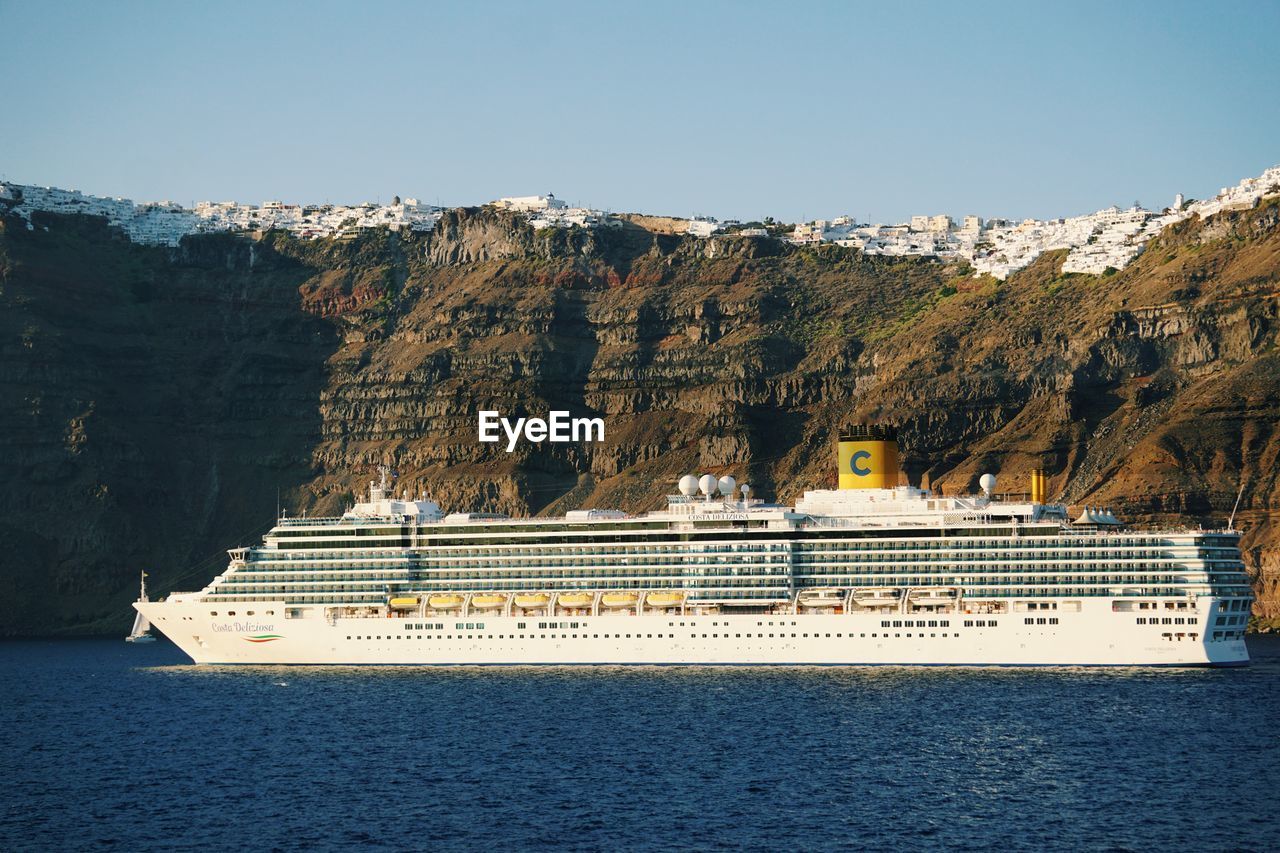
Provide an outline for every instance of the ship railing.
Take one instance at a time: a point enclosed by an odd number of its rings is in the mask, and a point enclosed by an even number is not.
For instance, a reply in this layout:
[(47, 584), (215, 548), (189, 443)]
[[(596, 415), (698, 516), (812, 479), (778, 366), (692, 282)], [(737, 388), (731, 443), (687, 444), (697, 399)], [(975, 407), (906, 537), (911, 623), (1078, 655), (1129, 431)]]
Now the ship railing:
[(798, 526), (802, 528), (820, 527), (827, 528), (844, 528), (852, 530), (881, 529), (919, 528), (937, 526), (933, 523), (924, 523), (909, 521), (896, 521), (892, 523), (883, 523), (863, 518), (855, 520), (853, 519), (809, 516)]
[(277, 525), (282, 527), (299, 526), (305, 526), (317, 524), (329, 524), (343, 522), (343, 516), (301, 516), (297, 517), (282, 518), (277, 520)]

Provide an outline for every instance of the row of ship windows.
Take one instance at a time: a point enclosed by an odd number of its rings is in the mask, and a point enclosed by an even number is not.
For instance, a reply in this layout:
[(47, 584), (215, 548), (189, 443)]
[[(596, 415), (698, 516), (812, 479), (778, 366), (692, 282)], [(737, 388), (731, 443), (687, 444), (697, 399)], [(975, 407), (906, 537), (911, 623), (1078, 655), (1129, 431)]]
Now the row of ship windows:
[(252, 562), (290, 559), (310, 562), (331, 559), (354, 558), (367, 560), (411, 557), (427, 561), (497, 558), (508, 560), (524, 558), (552, 559), (642, 557), (656, 558), (707, 555), (758, 555), (768, 557), (792, 556), (819, 562), (829, 562), (835, 559), (855, 560), (968, 561), (983, 559), (1042, 559), (1065, 560), (1202, 558), (1216, 561), (1239, 562), (1230, 552), (1219, 555), (1191, 547), (1125, 549), (1111, 548), (1082, 549), (1078, 547), (1056, 549), (1031, 546), (1023, 543), (1001, 548), (980, 547), (958, 548), (832, 546), (822, 550), (804, 546), (790, 546), (785, 543), (760, 543), (672, 545), (599, 546), (506, 548), (442, 548), (375, 551), (352, 549), (322, 551), (318, 548), (302, 552), (281, 548), (253, 549)]
[(956, 545), (934, 544), (848, 543), (814, 544), (768, 541), (645, 543), (605, 544), (587, 541), (556, 544), (524, 541), (517, 545), (494, 547), (481, 543), (469, 543), (456, 547), (411, 545), (406, 539), (397, 550), (376, 549), (359, 543), (281, 543), (271, 547), (252, 547), (252, 559), (281, 559), (320, 560), (357, 555), (366, 559), (391, 558), (408, 554), (425, 559), (493, 557), (554, 557), (597, 556), (719, 554), (791, 554), (823, 560), (835, 557), (956, 560), (1018, 556), (1064, 559), (1202, 557), (1206, 559), (1239, 562), (1237, 549), (1174, 544), (1139, 547), (1089, 542), (1046, 547), (1043, 542), (1016, 539), (1001, 543)]
[[(591, 533), (610, 528), (598, 525), (591, 530), (581, 530), (582, 537), (559, 537), (554, 541), (544, 534), (571, 532), (540, 527), (518, 528), (492, 527), (482, 531), (469, 531), (423, 528), (344, 530), (328, 530), (273, 532), (266, 537), (289, 547), (319, 543), (325, 540), (338, 540), (343, 546), (358, 547), (363, 543), (375, 543), (380, 539), (389, 544), (415, 536), (430, 543), (433, 537), (446, 534), (465, 547), (484, 547), (510, 543), (511, 547), (535, 545), (592, 545), (611, 548), (613, 542), (624, 547), (659, 547), (675, 545), (671, 538), (681, 536), (685, 531), (669, 529), (658, 535), (646, 535), (633, 540), (614, 537), (592, 538)], [(859, 548), (933, 549), (946, 548), (958, 550), (977, 548), (1026, 547), (1027, 539), (1020, 537), (1002, 535), (994, 538), (958, 537), (835, 537), (822, 541), (806, 538), (796, 539), (790, 530), (779, 530), (778, 537), (784, 544), (816, 550)], [(1035, 536), (1037, 546), (1093, 549), (1100, 548), (1207, 547), (1230, 548), (1229, 544), (1202, 538), (1179, 542), (1163, 537), (1141, 536)], [(486, 540), (497, 532), (525, 532), (545, 535), (541, 538)], [(725, 525), (725, 536), (734, 536), (742, 528)], [(458, 539), (459, 534), (472, 533), (475, 538)], [(631, 525), (619, 529), (635, 530), (636, 525)], [(360, 541), (349, 544), (345, 541), (353, 538)], [(666, 523), (660, 522), (654, 526), (666, 527)], [(452, 543), (433, 547), (451, 547)]]
[[(537, 623), (538, 630), (576, 629), (587, 626), (585, 622), (575, 621), (558, 621), (546, 622)], [(437, 630), (445, 628), (443, 623), (405, 623), (405, 630)], [(470, 623), (456, 622), (455, 630), (483, 630), (486, 623)], [(789, 625), (795, 627), (798, 622), (781, 620), (776, 622), (777, 626), (782, 627)], [(767, 621), (757, 621), (757, 627), (774, 626), (776, 621), (771, 620)], [(687, 627), (685, 622), (669, 621), (669, 627)], [(709, 625), (714, 628), (721, 624), (728, 628), (729, 622), (720, 623), (713, 620)], [(524, 630), (527, 626), (527, 622), (517, 622), (517, 630)], [(929, 621), (927, 627), (938, 627), (937, 621)], [(905, 627), (913, 627), (918, 623), (908, 620)], [(904, 622), (896, 621), (891, 627), (902, 627)], [(921, 627), (926, 627), (926, 622), (922, 620), (917, 624)], [(884, 621), (881, 627), (890, 627), (890, 622)], [(689, 622), (688, 627), (696, 627), (698, 623)], [(947, 627), (950, 622), (944, 621), (941, 626)]]
[[(212, 595), (251, 596), (341, 594), (367, 597), (385, 595), (386, 589), (382, 586), (365, 587), (347, 584), (253, 585), (225, 584), (212, 591)], [(1089, 595), (1108, 594), (1113, 588), (1061, 582), (1052, 586), (1033, 586), (1046, 581), (1032, 581), (1014, 586), (1000, 587), (995, 584), (1012, 582), (994, 580), (987, 583), (962, 582), (956, 583), (972, 595), (998, 596), (998, 590), (1009, 588), (1014, 595), (1050, 597), (1065, 595)], [(623, 582), (610, 584), (611, 588), (627, 589), (666, 588), (692, 592), (704, 592), (710, 594), (755, 597), (767, 595), (789, 594), (785, 583), (766, 586), (754, 583), (708, 582), (698, 583), (686, 582), (658, 585)], [(1150, 591), (1162, 581), (1149, 578), (1124, 581), (1143, 585), (1133, 594), (1173, 596), (1178, 594), (1179, 586), (1170, 586), (1164, 591)], [(489, 591), (516, 591), (527, 589), (527, 585), (509, 584), (476, 584), (463, 590), (482, 589)], [(548, 587), (560, 590), (588, 589), (580, 585), (556, 586)], [(936, 585), (906, 584), (920, 589)], [(870, 590), (878, 587), (864, 586)]]
[[(246, 591), (239, 592), (212, 593), (204, 599), (211, 602), (228, 602), (260, 600), (267, 595), (284, 595), (292, 603), (325, 604), (341, 604), (351, 602), (381, 603), (385, 598), (385, 593), (373, 591), (340, 593), (316, 591), (298, 592)], [(1066, 588), (1008, 587), (976, 588), (966, 592), (967, 598), (994, 599), (1023, 596), (1052, 597), (1114, 597), (1114, 591), (1108, 587), (1076, 587)], [(719, 600), (751, 600), (778, 601), (778, 590), (762, 589), (736, 591), (710, 590), (706, 596)], [(1136, 589), (1132, 594), (1145, 596), (1172, 597), (1184, 595), (1184, 590), (1176, 587)], [(687, 592), (696, 596), (700, 590), (690, 587)]]
[(1136, 549), (1148, 551), (1167, 548), (1195, 548), (1191, 543), (1179, 543), (1158, 539), (1142, 539), (1128, 540), (1105, 537), (1073, 538), (1036, 538), (1032, 544), (1021, 538), (1011, 537), (1002, 539), (962, 540), (950, 540), (945, 543), (912, 541), (904, 542), (807, 542), (797, 543), (792, 547), (810, 551), (853, 550), (879, 549), (884, 550), (931, 551), (1002, 550), (1017, 549), (1054, 550), (1063, 549), (1092, 552), (1101, 549), (1132, 551)]
[(999, 571), (1130, 571), (1209, 571), (1213, 573), (1240, 573), (1240, 564), (1214, 564), (1188, 565), (1187, 561), (1170, 560), (1121, 562), (1113, 560), (972, 561), (958, 560), (943, 561), (905, 560), (881, 561), (847, 560), (826, 562), (773, 560), (763, 557), (691, 557), (678, 561), (639, 557), (610, 560), (606, 557), (569, 560), (440, 561), (406, 562), (396, 565), (368, 566), (337, 560), (320, 565), (307, 565), (305, 561), (259, 561), (238, 569), (236, 574), (315, 573), (381, 574), (396, 573), (446, 574), (450, 571), (472, 575), (484, 571), (526, 574), (563, 574), (573, 569), (658, 574), (686, 571), (699, 566), (739, 566), (775, 574), (785, 571), (803, 575), (826, 575), (838, 570), (885, 574), (913, 571), (942, 574), (952, 571), (994, 570)]
[[(598, 546), (531, 548), (505, 548), (414, 549), (408, 553), (426, 560), (450, 559), (546, 557), (565, 558), (588, 556), (602, 557), (752, 554), (779, 555), (789, 553), (796, 557), (824, 561), (837, 558), (860, 559), (898, 559), (971, 560), (983, 558), (1004, 559), (1021, 556), (1060, 559), (1098, 559), (1110, 557), (1121, 559), (1187, 557), (1202, 553), (1208, 558), (1215, 557), (1192, 547), (1160, 549), (1074, 548), (1055, 549), (1035, 547), (1025, 544), (1001, 548), (946, 548), (834, 546), (821, 550), (806, 547), (759, 543), (715, 545), (699, 544), (662, 547), (631, 546), (605, 547)], [(304, 554), (299, 559), (313, 559), (314, 555)], [(1229, 554), (1216, 559), (1230, 559)]]
[[(493, 635), (462, 634), (434, 635), (389, 635), (347, 635), (346, 640), (430, 640), (435, 639), (454, 640), (495, 639)], [(690, 633), (687, 638), (694, 639), (751, 639), (778, 638), (787, 639), (788, 635), (784, 633), (734, 634), (705, 633), (701, 634)], [(588, 639), (588, 634), (523, 634), (497, 635), (497, 639)], [(655, 639), (677, 639), (675, 634), (606, 634), (590, 634), (590, 639)], [(925, 633), (881, 633), (859, 633), (858, 638), (925, 638)], [(1235, 640), (1243, 639), (1243, 631), (1215, 631), (1212, 635), (1212, 641)], [(1198, 632), (1182, 633), (1167, 632), (1161, 635), (1163, 639), (1180, 641), (1184, 639), (1196, 640), (1199, 636)], [(833, 638), (833, 633), (813, 633), (812, 638)], [(810, 633), (790, 633), (789, 638), (809, 638)], [(957, 638), (959, 633), (943, 633), (939, 636)], [(846, 636), (842, 633), (835, 633), (834, 637), (841, 640)], [(931, 632), (927, 635), (931, 638), (937, 638), (939, 634)], [(849, 632), (848, 637), (852, 639), (855, 635)], [(980, 620), (978, 627), (984, 626)]]
[(309, 562), (339, 559), (367, 562), (403, 561), (408, 557), (416, 556), (416, 553), (402, 549), (383, 551), (377, 551), (365, 549), (336, 551), (325, 553), (302, 553), (291, 555), (285, 550), (253, 548), (249, 563), (295, 560)]
[[(229, 579), (218, 586), (219, 592), (236, 589), (265, 592), (283, 590), (291, 591), (324, 590), (343, 591), (382, 590), (392, 583), (399, 587), (407, 583), (432, 586), (453, 581), (467, 589), (502, 590), (523, 590), (540, 584), (520, 581), (497, 581), (491, 578), (441, 578), (437, 577), (406, 580), (369, 581), (362, 583), (340, 583), (323, 580), (252, 581)], [(609, 578), (606, 586), (613, 588), (748, 588), (757, 586), (779, 589), (787, 588), (786, 577), (764, 578), (756, 576), (744, 576), (736, 578), (713, 578), (673, 577), (617, 579)], [(547, 588), (568, 589), (591, 589), (601, 585), (600, 578), (585, 578), (577, 576), (566, 579), (574, 582), (561, 584), (549, 583)]]
[(836, 565), (850, 564), (859, 566), (868, 565), (932, 565), (938, 567), (984, 565), (1016, 566), (1023, 565), (1050, 567), (1060, 565), (1083, 566), (1114, 565), (1121, 567), (1154, 568), (1167, 568), (1171, 566), (1178, 566), (1195, 559), (1194, 557), (1156, 556), (1127, 559), (1122, 555), (1097, 555), (1093, 557), (1073, 558), (1069, 556), (1052, 557), (1034, 554), (1020, 555), (1006, 554), (985, 556), (977, 555), (972, 558), (921, 557), (917, 558), (906, 556), (865, 558), (849, 557), (827, 560), (815, 560), (795, 559), (794, 565), (815, 570)]
[[(292, 559), (311, 561), (339, 557), (357, 556), (363, 559), (382, 559), (411, 556), (427, 560), (493, 558), (510, 559), (528, 557), (547, 558), (661, 556), (752, 554), (779, 556), (786, 554), (822, 561), (838, 558), (858, 559), (896, 559), (971, 560), (985, 558), (1040, 557), (1048, 559), (1128, 559), (1202, 556), (1207, 559), (1231, 561), (1239, 560), (1230, 552), (1219, 554), (1189, 546), (1162, 548), (1046, 548), (1020, 541), (1004, 547), (948, 547), (836, 545), (821, 547), (755, 542), (716, 544), (694, 543), (689, 544), (610, 546), (595, 545), (495, 548), (482, 547), (382, 550), (329, 548), (326, 552), (316, 548), (297, 553)], [(253, 560), (282, 559), (295, 552), (293, 548), (253, 548)]]
[[(882, 628), (918, 627), (923, 628), (949, 627), (949, 620), (904, 620), (887, 620), (880, 623)], [(572, 630), (587, 626), (585, 622), (574, 621), (537, 622), (538, 630)], [(405, 631), (442, 630), (446, 627), (443, 623), (405, 623), (404, 627)], [(469, 623), (455, 622), (455, 630), (484, 630), (486, 626), (484, 622)], [(777, 627), (797, 626), (798, 622), (781, 620), (776, 622)], [(757, 627), (775, 627), (775, 621), (757, 621)], [(686, 622), (669, 621), (669, 627), (686, 627)], [(729, 627), (729, 622), (720, 623), (712, 620), (710, 627)], [(528, 622), (517, 622), (517, 630), (526, 630)], [(688, 627), (697, 627), (698, 623), (689, 622)], [(967, 626), (972, 624), (966, 621)]]
[[(1120, 600), (1113, 603), (1113, 611), (1120, 612), (1144, 611), (1149, 610), (1161, 610), (1162, 602), (1135, 602), (1127, 600)], [(1252, 596), (1244, 595), (1226, 599), (1219, 604), (1219, 610), (1239, 612), (1249, 610), (1252, 600)], [(1187, 601), (1164, 601), (1163, 610), (1189, 610), (1194, 609), (1193, 603)], [(1234, 618), (1220, 617), (1216, 624), (1244, 624), (1247, 617), (1241, 616)], [(1158, 619), (1152, 618), (1150, 624), (1158, 624)]]
[(724, 586), (743, 586), (758, 581), (775, 585), (792, 577), (799, 587), (826, 586), (834, 582), (863, 586), (925, 586), (939, 583), (969, 585), (997, 583), (1039, 583), (1063, 585), (1081, 581), (1100, 583), (1179, 583), (1191, 580), (1179, 574), (1157, 573), (1101, 573), (1083, 572), (1060, 574), (996, 572), (928, 575), (897, 573), (892, 575), (836, 574), (818, 576), (790, 576), (782, 572), (771, 574), (729, 572), (712, 574), (690, 571), (679, 574), (651, 574), (633, 571), (602, 571), (589, 574), (570, 572), (531, 572), (514, 579), (498, 575), (447, 573), (399, 578), (362, 578), (333, 574), (304, 574), (300, 576), (243, 576), (236, 574), (225, 578), (220, 585), (260, 589), (267, 585), (285, 584), (301, 589), (306, 585), (323, 584), (327, 588), (361, 589), (391, 583), (417, 582), (422, 583), (466, 582), (478, 588), (511, 589), (525, 588), (530, 580), (573, 580), (587, 585), (606, 578), (614, 585), (653, 586), (655, 580), (674, 585)]
[[(498, 639), (614, 639), (678, 639), (677, 634), (590, 634), (542, 634), (480, 635), (476, 634), (420, 635), (347, 635), (346, 640), (369, 640)], [(704, 634), (689, 633), (688, 638), (720, 639), (809, 638), (845, 638), (845, 633), (790, 633), (766, 633)], [(890, 638), (890, 633), (859, 633), (857, 638)], [(893, 633), (891, 637), (924, 638), (925, 633)], [(941, 633), (941, 637), (960, 637), (958, 633)], [(929, 633), (928, 637), (939, 637), (937, 633)], [(849, 638), (855, 638), (854, 633), (848, 633)]]
[(919, 621), (905, 620), (885, 620), (880, 622), (880, 627), (884, 628), (895, 627), (949, 627), (950, 623), (949, 620), (921, 620)]
[(390, 537), (398, 538), (409, 534), (412, 529), (408, 526), (382, 527), (354, 527), (334, 529), (330, 528), (307, 529), (306, 525), (299, 525), (285, 530), (274, 529), (267, 535), (271, 537), (288, 538), (323, 536), (329, 538), (345, 538), (352, 537), (367, 538)]
[[(284, 539), (301, 538), (393, 538), (414, 535), (422, 537), (453, 536), (469, 534), (483, 537), (499, 533), (530, 533), (534, 534), (575, 533), (586, 535), (602, 532), (637, 532), (661, 531), (674, 534), (681, 533), (680, 529), (671, 527), (683, 521), (630, 519), (613, 523), (596, 522), (589, 525), (548, 523), (544, 522), (516, 524), (489, 521), (471, 528), (452, 526), (428, 526), (400, 524), (394, 526), (342, 525), (336, 526), (317, 523), (286, 523), (271, 530), (267, 537)], [(718, 519), (705, 519), (700, 521), (701, 525), (715, 525), (728, 530), (742, 529), (742, 523), (730, 524)], [(767, 520), (761, 520), (750, 526), (757, 527), (767, 524)]]
[[(555, 538), (547, 539), (500, 539), (493, 541), (458, 539), (427, 541), (403, 538), (398, 541), (384, 541), (376, 543), (379, 547), (394, 545), (427, 553), (437, 553), (452, 550), (467, 552), (500, 551), (510, 553), (513, 547), (535, 547), (540, 549), (557, 550), (620, 548), (637, 548), (651, 552), (660, 550), (665, 547), (674, 550), (713, 548), (755, 550), (783, 550), (792, 546), (787, 541), (761, 541), (756, 537), (735, 544), (709, 545), (701, 540), (718, 537), (676, 537), (667, 536), (654, 540), (633, 540), (611, 537), (605, 540)], [(265, 550), (292, 551), (331, 550), (341, 548), (355, 550), (363, 547), (361, 542), (337, 542), (319, 539), (311, 541), (271, 542)], [(500, 549), (493, 546), (507, 546)]]
[[(881, 620), (880, 628), (950, 628), (950, 620)], [(1135, 623), (1139, 625), (1173, 625), (1196, 624), (1196, 618), (1176, 617), (1138, 617)], [(560, 622), (538, 622), (538, 630), (577, 629), (586, 623), (564, 621)], [(445, 623), (405, 623), (405, 631), (445, 630)], [(1024, 625), (1058, 625), (1060, 620), (1056, 617), (1024, 617)], [(965, 627), (996, 627), (997, 620), (965, 620)], [(454, 630), (484, 630), (485, 623), (470, 623), (456, 622)], [(518, 630), (526, 630), (527, 622), (521, 622), (516, 625)], [(677, 622), (669, 622), (670, 627), (685, 626), (684, 622)], [(763, 627), (765, 622), (761, 621), (756, 624)], [(227, 615), (235, 615), (233, 610)], [(711, 622), (713, 628), (717, 622)], [(778, 625), (787, 625), (785, 621)], [(769, 626), (775, 625), (771, 620)]]
[(1247, 621), (1247, 615), (1234, 615), (1232, 616), (1219, 616), (1215, 617), (1214, 626), (1234, 625), (1244, 625)]
[[(1170, 641), (1180, 641), (1188, 639), (1193, 641), (1199, 639), (1199, 633), (1195, 632), (1166, 632), (1161, 634), (1162, 639)], [(1217, 641), (1236, 640), (1243, 639), (1244, 633), (1241, 631), (1214, 631), (1211, 636), (1211, 641)]]

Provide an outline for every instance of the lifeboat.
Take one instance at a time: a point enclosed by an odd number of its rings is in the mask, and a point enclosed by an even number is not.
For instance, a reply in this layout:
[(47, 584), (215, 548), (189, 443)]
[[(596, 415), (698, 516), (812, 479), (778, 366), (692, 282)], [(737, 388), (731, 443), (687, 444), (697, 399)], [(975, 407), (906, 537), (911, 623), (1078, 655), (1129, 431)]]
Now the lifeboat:
[(470, 605), (471, 609), (488, 610), (501, 608), (505, 606), (507, 598), (505, 595), (497, 594), (479, 594), (471, 596)]
[(638, 594), (630, 592), (617, 592), (613, 593), (605, 593), (601, 598), (601, 603), (604, 607), (613, 609), (634, 607), (638, 600)]
[(418, 597), (412, 597), (407, 596), (403, 597), (392, 597), (389, 601), (389, 608), (396, 610), (405, 610), (416, 609), (420, 601)]
[(565, 593), (558, 596), (557, 603), (561, 607), (578, 609), (592, 606), (591, 605), (595, 596), (589, 593)]
[(646, 597), (646, 605), (650, 607), (660, 609), (677, 607), (681, 606), (684, 600), (684, 594), (679, 592), (650, 592)]
[(441, 595), (433, 595), (428, 598), (428, 604), (432, 609), (439, 610), (447, 610), (459, 608), (463, 602), (463, 596), (455, 594), (443, 594)]
[(550, 595), (543, 593), (537, 593), (529, 594), (516, 594), (514, 597), (514, 603), (516, 607), (523, 609), (534, 609), (543, 608), (547, 606), (550, 600)]
[(842, 605), (844, 601), (844, 594), (843, 590), (831, 588), (805, 590), (798, 594), (798, 601), (801, 606), (808, 607), (833, 607)]
[(867, 588), (854, 591), (854, 601), (861, 607), (895, 606), (901, 597), (901, 590), (896, 588)]
[(959, 597), (959, 590), (952, 587), (940, 587), (938, 588), (925, 588), (913, 590), (909, 597), (911, 603), (917, 606), (940, 606), (954, 603)]

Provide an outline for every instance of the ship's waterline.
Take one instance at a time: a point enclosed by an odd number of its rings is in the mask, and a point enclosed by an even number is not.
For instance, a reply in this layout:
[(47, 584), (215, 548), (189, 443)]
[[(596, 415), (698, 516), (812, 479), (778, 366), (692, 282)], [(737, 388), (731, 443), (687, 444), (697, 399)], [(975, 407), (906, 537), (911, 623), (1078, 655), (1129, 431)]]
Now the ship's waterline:
[(1111, 513), (1092, 507), (1072, 518), (1063, 505), (1044, 502), (1043, 484), (1033, 476), (1034, 501), (995, 498), (993, 478), (983, 477), (983, 495), (946, 497), (897, 483), (897, 450), (894, 430), (872, 427), (843, 434), (836, 453), (841, 489), (807, 491), (793, 508), (759, 501), (730, 477), (685, 476), (663, 511), (634, 516), (615, 510), (579, 510), (560, 518), (513, 519), (488, 513), (443, 513), (433, 501), (394, 498), (384, 481), (370, 485), (369, 499), (338, 518), (282, 518), (258, 546), (232, 549), (230, 566), (203, 590), (135, 604), (138, 610), (197, 662), (317, 664), (583, 664), (1238, 665), (1248, 661), (1242, 636), (1251, 600), (1234, 530), (1127, 530)]

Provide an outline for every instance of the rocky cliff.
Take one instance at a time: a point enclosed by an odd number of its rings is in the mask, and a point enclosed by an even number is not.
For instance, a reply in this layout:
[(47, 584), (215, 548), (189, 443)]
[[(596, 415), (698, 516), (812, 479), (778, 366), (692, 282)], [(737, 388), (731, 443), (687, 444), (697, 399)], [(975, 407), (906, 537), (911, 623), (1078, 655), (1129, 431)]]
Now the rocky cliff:
[[(950, 491), (971, 488), (985, 470), (1000, 473), (1003, 489), (1021, 492), (1032, 467), (1048, 468), (1052, 494), (1073, 503), (1106, 503), (1139, 522), (1180, 518), (1222, 523), (1243, 487), (1238, 516), (1266, 615), (1280, 607), (1280, 493), (1278, 489), (1280, 208), (1275, 203), (1173, 227), (1122, 273), (1103, 277), (1060, 274), (1060, 252), (999, 283), (945, 262), (868, 258), (839, 247), (795, 248), (767, 240), (726, 237), (698, 240), (642, 228), (531, 231), (523, 222), (489, 210), (452, 210), (430, 235), (373, 232), (351, 240), (300, 241), (280, 235), (187, 237), (178, 249), (138, 247), (95, 220), (44, 216), (33, 232), (8, 221), (0, 235), (0, 534), (0, 633), (120, 630), (144, 566), (157, 590), (200, 587), (224, 564), (226, 547), (254, 542), (273, 520), (277, 499), (292, 512), (338, 512), (384, 462), (398, 469), (403, 490), (425, 491), (448, 508), (550, 513), (584, 505), (650, 509), (690, 470), (733, 474), (762, 494), (790, 500), (806, 487), (834, 485), (831, 442), (841, 425), (861, 420), (899, 424), (906, 478)], [(476, 411), (532, 416), (559, 408), (606, 419), (606, 442), (520, 447), (513, 453), (476, 441)]]

